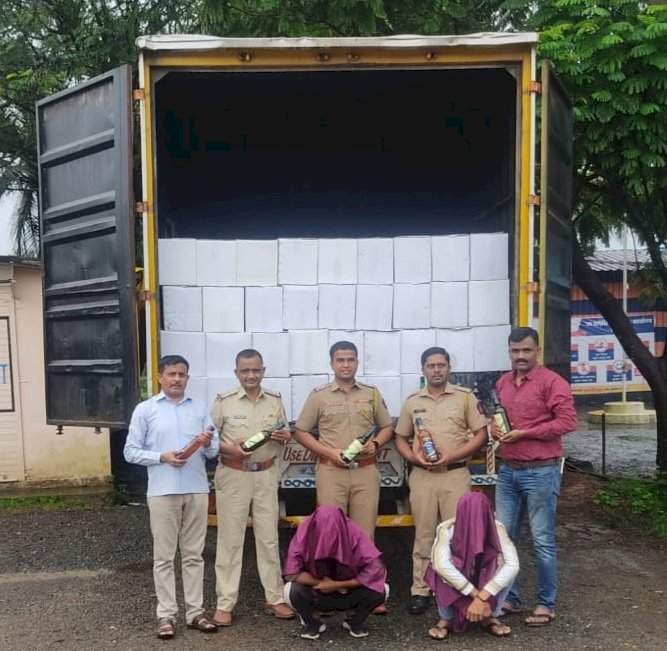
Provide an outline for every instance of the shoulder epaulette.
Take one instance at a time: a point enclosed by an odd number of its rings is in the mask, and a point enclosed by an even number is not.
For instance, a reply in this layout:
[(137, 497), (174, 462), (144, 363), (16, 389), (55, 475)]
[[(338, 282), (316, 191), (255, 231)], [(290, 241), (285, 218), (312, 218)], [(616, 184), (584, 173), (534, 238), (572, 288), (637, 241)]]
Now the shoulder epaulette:
[(369, 383), (357, 381), (356, 383), (360, 386), (372, 389), (376, 389), (378, 388), (374, 385), (369, 384)]
[(472, 389), (463, 386), (452, 384), (449, 386), (453, 389), (466, 393), (472, 393)]
[(281, 397), (281, 393), (277, 391), (273, 390), (271, 390), (263, 389), (264, 393), (267, 395), (280, 399)]
[(216, 399), (217, 400), (223, 400), (227, 398), (237, 394), (238, 393), (238, 389), (234, 389), (228, 391), (221, 394), (217, 394)]
[(313, 391), (316, 392), (322, 391), (330, 386), (330, 383), (325, 383), (327, 384), (324, 384), (314, 388)]
[(412, 393), (407, 396), (407, 399), (409, 399), (413, 397), (415, 397), (421, 394), (421, 390), (419, 390)]

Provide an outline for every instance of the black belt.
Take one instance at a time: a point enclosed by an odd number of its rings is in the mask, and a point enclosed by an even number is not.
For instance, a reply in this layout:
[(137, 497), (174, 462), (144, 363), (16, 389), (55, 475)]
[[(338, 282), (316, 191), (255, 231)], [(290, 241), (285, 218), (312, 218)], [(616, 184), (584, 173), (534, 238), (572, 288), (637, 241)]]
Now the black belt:
[(503, 463), (513, 469), (527, 469), (559, 464), (560, 460), (560, 456), (555, 458), (552, 458), (540, 460), (524, 461), (507, 460), (503, 459)]

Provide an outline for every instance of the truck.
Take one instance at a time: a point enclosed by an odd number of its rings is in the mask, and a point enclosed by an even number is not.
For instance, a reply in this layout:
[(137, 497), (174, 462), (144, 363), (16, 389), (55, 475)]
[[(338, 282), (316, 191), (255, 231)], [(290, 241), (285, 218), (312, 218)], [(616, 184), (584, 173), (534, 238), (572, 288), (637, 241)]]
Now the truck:
[[(421, 343), (447, 344), (453, 355), (453, 381), (485, 390), (507, 366), (506, 338), (510, 325), (535, 326), (541, 335), (544, 363), (565, 375), (569, 372), (569, 294), (571, 281), (572, 107), (548, 62), (536, 65), (536, 33), (485, 33), (468, 35), (331, 38), (225, 38), (201, 35), (161, 35), (139, 37), (136, 84), (130, 66), (122, 66), (37, 102), (47, 419), (61, 429), (76, 425), (111, 428), (113, 438), (123, 431), (139, 398), (140, 373), (144, 370), (149, 394), (157, 390), (157, 360), (167, 351), (191, 356), (193, 383), (206, 399), (227, 387), (230, 348), (263, 341), (275, 369), (282, 349), (286, 370), (266, 383), (291, 393), (288, 409), (296, 419), (300, 401), (315, 382), (328, 381), (325, 344), (316, 352), (307, 346), (349, 336), (365, 344), (363, 377), (389, 395), (393, 417), (408, 392), (419, 387), (418, 359), (403, 359)], [(281, 490), (284, 517), (296, 523), (312, 505), (314, 458), (294, 442), (286, 447)], [(379, 526), (411, 523), (405, 499), (406, 467), (391, 445), (380, 460), (383, 493)], [(475, 483), (494, 484), (493, 454), (486, 454)], [(295, 307), (305, 295), (316, 308), (307, 326)], [(214, 324), (231, 319), (237, 309), (237, 326)]]

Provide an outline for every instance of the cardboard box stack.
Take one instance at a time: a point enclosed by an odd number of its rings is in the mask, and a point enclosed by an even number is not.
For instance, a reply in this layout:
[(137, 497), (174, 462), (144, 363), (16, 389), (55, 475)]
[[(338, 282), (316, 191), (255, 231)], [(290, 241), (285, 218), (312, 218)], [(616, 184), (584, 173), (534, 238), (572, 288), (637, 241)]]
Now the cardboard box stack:
[(505, 370), (508, 366), (506, 340), (510, 326), (509, 243), (507, 233), (352, 239), (221, 240), (170, 239), (158, 241), (162, 325), (161, 353), (181, 353), (191, 362), (192, 392), (207, 401), (237, 385), (233, 373), (235, 354), (243, 348), (254, 347), (264, 354), (266, 369), (265, 387), (281, 392), (289, 418), (296, 418), (310, 390), (331, 378), (327, 348), (338, 339), (353, 340), (360, 350), (359, 378), (379, 387), (392, 414), (397, 417), (402, 401), (419, 386), (421, 352), (431, 345), (441, 345), (451, 353), (453, 369), (460, 371)]

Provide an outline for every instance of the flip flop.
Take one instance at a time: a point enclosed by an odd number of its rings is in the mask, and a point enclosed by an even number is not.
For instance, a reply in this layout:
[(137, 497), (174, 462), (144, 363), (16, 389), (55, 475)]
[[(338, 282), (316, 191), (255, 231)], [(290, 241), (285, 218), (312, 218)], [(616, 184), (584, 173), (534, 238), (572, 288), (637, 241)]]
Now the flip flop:
[(432, 640), (439, 641), (443, 641), (447, 639), (449, 633), (449, 629), (448, 624), (443, 625), (442, 619), (436, 625), (428, 630), (428, 635)]
[(509, 602), (505, 602), (501, 607), (502, 615), (510, 615), (519, 614), (524, 612), (526, 610)]
[(525, 624), (530, 627), (542, 627), (550, 624), (556, 617), (555, 613), (547, 611), (539, 611), (538, 612), (536, 608), (525, 620)]
[[(490, 617), (486, 622), (481, 624), (483, 629), (491, 635), (495, 637), (508, 637), (511, 633), (511, 628), (505, 624), (495, 617)], [(503, 632), (500, 632), (498, 628), (502, 628), (507, 629)]]

